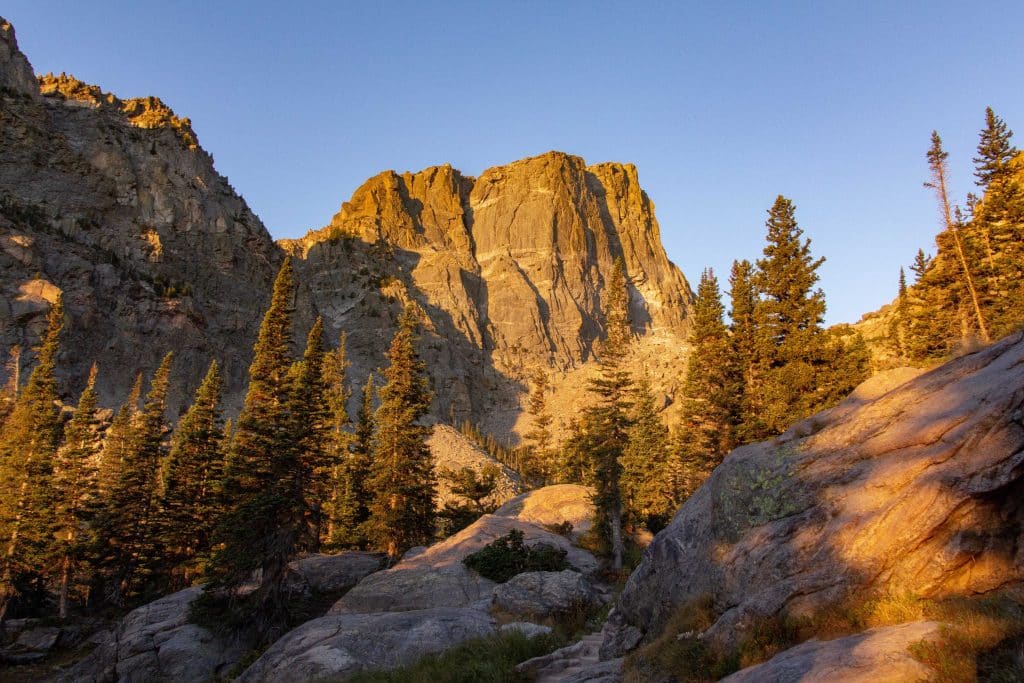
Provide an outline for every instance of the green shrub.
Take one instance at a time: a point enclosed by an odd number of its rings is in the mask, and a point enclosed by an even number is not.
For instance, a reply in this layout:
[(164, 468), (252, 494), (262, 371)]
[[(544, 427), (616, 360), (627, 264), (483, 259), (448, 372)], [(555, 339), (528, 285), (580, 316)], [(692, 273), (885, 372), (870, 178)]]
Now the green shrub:
[(468, 556), (463, 560), (464, 564), (486, 578), (502, 583), (521, 573), (535, 571), (560, 571), (569, 568), (565, 551), (548, 545), (540, 544), (532, 547), (524, 545), (524, 532), (513, 528), (507, 535), (497, 539), (478, 551)]

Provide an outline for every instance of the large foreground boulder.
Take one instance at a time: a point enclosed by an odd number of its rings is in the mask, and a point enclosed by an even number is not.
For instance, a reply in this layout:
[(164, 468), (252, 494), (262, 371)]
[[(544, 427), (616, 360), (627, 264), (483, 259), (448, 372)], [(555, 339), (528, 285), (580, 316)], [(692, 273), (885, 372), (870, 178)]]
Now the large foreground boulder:
[(835, 681), (846, 683), (911, 683), (935, 680), (935, 671), (913, 658), (909, 650), (911, 645), (924, 641), (937, 639), (940, 634), (940, 624), (929, 621), (918, 621), (896, 626), (876, 628), (862, 633), (828, 641), (811, 640), (783, 652), (764, 663), (744, 669), (724, 679), (722, 683), (759, 683), (765, 681), (776, 683), (831, 683)]
[(758, 619), (779, 615), (810, 615), (834, 603), (876, 592), (914, 592), (925, 597), (989, 591), (1024, 577), (1024, 546), (1021, 542), (1024, 459), (1024, 336), (1018, 333), (984, 350), (956, 360), (893, 388), (870, 383), (838, 406), (798, 424), (777, 439), (735, 449), (679, 511), (672, 523), (655, 538), (628, 582), (606, 627), (602, 656), (610, 659), (658, 635), (674, 611), (686, 602), (711, 598), (716, 620), (704, 636), (724, 645), (735, 645)]
[(425, 655), (451, 648), (468, 639), (492, 635), (495, 631), (494, 619), (478, 609), (436, 609), (368, 614), (335, 614), (313, 620), (293, 630), (277, 641), (238, 678), (239, 683), (301, 683), (319, 680), (336, 680), (367, 669), (391, 669), (410, 663)]
[[(62, 676), (62, 680), (85, 683), (156, 681), (211, 681), (226, 674), (250, 648), (251, 643), (231, 638), (222, 638), (188, 620), (189, 605), (203, 590), (202, 586), (195, 586), (167, 596), (131, 611), (97, 648)], [(346, 552), (335, 555), (315, 555), (292, 562), (287, 584), (295, 597), (316, 593), (337, 593), (350, 587), (367, 575), (379, 569), (383, 559), (378, 553)]]
[(502, 612), (518, 616), (539, 619), (543, 619), (577, 609), (586, 610), (598, 603), (599, 598), (588, 580), (576, 571), (564, 570), (557, 572), (527, 572), (519, 574), (494, 589), (493, 606)]
[[(466, 567), (463, 559), (514, 529), (522, 530), (526, 545), (546, 544), (565, 550), (567, 562), (579, 572), (589, 575), (597, 571), (598, 563), (592, 554), (575, 546), (565, 537), (507, 511), (501, 514), (485, 515), (467, 528), (445, 540), (417, 553), (410, 553), (392, 568), (367, 576), (331, 608), (331, 613), (363, 613), (428, 609), (440, 607), (471, 607), (487, 608), (496, 584)], [(550, 513), (548, 517), (556, 524), (571, 519)], [(514, 499), (511, 503), (543, 493), (545, 488)], [(573, 515), (573, 506), (567, 506), (567, 511)], [(585, 487), (572, 487), (586, 491)]]
[(220, 638), (209, 631), (188, 621), (188, 606), (203, 591), (200, 585), (170, 595), (131, 611), (100, 646), (59, 679), (79, 683), (92, 683), (152, 681), (209, 681), (226, 673), (241, 657), (248, 648), (247, 644)]

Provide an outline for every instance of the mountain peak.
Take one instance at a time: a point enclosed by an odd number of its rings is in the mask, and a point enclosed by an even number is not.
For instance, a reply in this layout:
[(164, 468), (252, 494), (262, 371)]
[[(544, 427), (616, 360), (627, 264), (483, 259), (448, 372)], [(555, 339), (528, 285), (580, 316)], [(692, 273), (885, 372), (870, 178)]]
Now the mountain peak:
[(19, 50), (13, 25), (4, 18), (0, 16), (0, 90), (8, 90), (22, 95), (37, 96), (38, 88), (32, 67), (25, 55)]

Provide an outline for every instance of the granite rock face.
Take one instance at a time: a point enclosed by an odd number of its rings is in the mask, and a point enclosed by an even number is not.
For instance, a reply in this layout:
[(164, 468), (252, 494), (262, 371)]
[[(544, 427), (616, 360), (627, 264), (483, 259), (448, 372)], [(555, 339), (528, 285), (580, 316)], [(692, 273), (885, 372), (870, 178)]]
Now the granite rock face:
[(330, 615), (310, 621), (291, 631), (277, 641), (237, 679), (241, 683), (302, 683), (320, 680), (340, 680), (360, 671), (371, 669), (392, 669), (415, 661), (425, 655), (451, 648), (468, 639), (487, 636), (495, 632), (495, 621), (486, 613), (473, 609), (438, 608), (425, 610), (368, 614), (350, 614)]
[(203, 590), (197, 586), (170, 595), (131, 611), (102, 644), (58, 679), (70, 683), (96, 683), (170, 680), (210, 681), (226, 673), (247, 649), (247, 644), (220, 638), (209, 631), (188, 621), (188, 606)]
[[(483, 516), (471, 525), (447, 539), (425, 549), (409, 552), (392, 568), (367, 576), (332, 607), (331, 613), (361, 613), (415, 610), (439, 607), (468, 607), (489, 608), (496, 584), (466, 567), (461, 560), (514, 529), (522, 530), (526, 545), (543, 543), (565, 550), (567, 562), (579, 572), (589, 576), (597, 571), (598, 565), (593, 555), (571, 543), (566, 537), (553, 533), (527, 516), (517, 517), (512, 511), (516, 502), (533, 495), (547, 496), (546, 491), (563, 487), (546, 487), (516, 498), (494, 514)], [(589, 490), (584, 487), (573, 487), (576, 497), (589, 498)], [(561, 500), (571, 501), (570, 492), (560, 491), (556, 493)], [(553, 524), (569, 518), (560, 519), (551, 514)], [(566, 505), (567, 511), (572, 515), (573, 505)]]
[(220, 361), (231, 408), (239, 405), (254, 338), (282, 254), (262, 224), (214, 167), (212, 157), (200, 148), (188, 120), (179, 118), (157, 98), (123, 100), (63, 74), (36, 79), (23, 55), (17, 50), (9, 24), (0, 19), (0, 192), (0, 350), (15, 344), (31, 349), (45, 325), (46, 314), (58, 294), (62, 294), (68, 316), (58, 366), (66, 396), (75, 399), (94, 360), (100, 365), (98, 387), (103, 405), (114, 406), (122, 402), (137, 371), (153, 372), (161, 356), (172, 349), (178, 357), (172, 372), (171, 415), (190, 398), (211, 359)]
[(812, 640), (780, 653), (767, 662), (744, 669), (723, 679), (723, 683), (757, 683), (770, 680), (775, 683), (828, 683), (839, 680), (845, 683), (922, 683), (935, 680), (936, 672), (912, 656), (908, 648), (913, 644), (939, 638), (940, 624), (928, 621), (918, 621), (896, 626), (876, 628), (862, 633), (829, 641)]
[(657, 635), (677, 606), (710, 595), (718, 618), (704, 636), (732, 646), (756, 620), (777, 614), (810, 615), (844, 599), (873, 592), (912, 592), (926, 597), (991, 591), (1024, 577), (1021, 494), (1024, 488), (1024, 338), (1020, 332), (980, 352), (965, 356), (894, 387), (884, 378), (868, 382), (838, 406), (797, 424), (779, 438), (734, 450), (680, 510), (670, 525), (655, 537), (623, 591), (605, 629), (603, 657), (614, 657)]
[(506, 582), (497, 586), (493, 594), (493, 607), (502, 612), (514, 615), (541, 620), (576, 609), (586, 609), (598, 603), (598, 597), (588, 580), (578, 572), (569, 569), (557, 572), (527, 572), (516, 575)]
[(464, 505), (471, 504), (469, 500), (453, 492), (451, 476), (468, 467), (477, 477), (489, 468), (496, 473), (494, 493), (481, 502), (488, 508), (503, 504), (522, 493), (525, 488), (520, 476), (514, 471), (497, 461), (493, 457), (450, 426), (437, 424), (427, 442), (433, 458), (438, 481), (436, 504), (438, 509), (443, 509), (446, 504)]

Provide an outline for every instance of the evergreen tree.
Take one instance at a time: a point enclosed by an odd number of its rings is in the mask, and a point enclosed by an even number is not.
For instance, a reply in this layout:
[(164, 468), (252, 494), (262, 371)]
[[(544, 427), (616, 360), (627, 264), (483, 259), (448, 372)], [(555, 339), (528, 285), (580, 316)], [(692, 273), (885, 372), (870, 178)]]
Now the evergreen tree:
[(891, 349), (898, 359), (906, 357), (908, 326), (909, 328), (909, 310), (910, 304), (908, 287), (904, 270), (901, 266), (899, 273), (898, 286), (898, 294), (893, 315), (888, 332)]
[(50, 487), (54, 457), (62, 435), (57, 406), (58, 397), (55, 370), (60, 335), (64, 322), (64, 307), (59, 297), (49, 312), (47, 330), (37, 351), (37, 363), (20, 393), (0, 435), (0, 481), (4, 495), (0, 496), (0, 531), (3, 544), (0, 560), (0, 626), (5, 621), (11, 601), (20, 591), (20, 587), (31, 585), (37, 588), (45, 572), (45, 559), (50, 540), (52, 500)]
[(383, 373), (385, 382), (379, 393), (380, 405), (376, 413), (376, 431), (373, 447), (373, 460), (368, 488), (371, 492), (370, 517), (365, 525), (370, 542), (393, 559), (410, 547), (427, 544), (434, 534), (435, 476), (431, 455), (426, 443), (430, 430), (419, 422), (429, 408), (431, 397), (424, 365), (415, 350), (417, 319), (415, 311), (410, 305), (403, 314), (387, 354), (389, 365)]
[(987, 343), (990, 339), (985, 318), (982, 311), (980, 297), (973, 276), (959, 222), (954, 220), (948, 193), (948, 172), (947, 165), (948, 153), (944, 151), (941, 139), (937, 132), (933, 130), (931, 140), (932, 144), (926, 155), (931, 173), (931, 181), (924, 184), (936, 192), (945, 231), (938, 237), (941, 252), (943, 238), (948, 237), (952, 242), (961, 270), (962, 281), (969, 298), (977, 331), (982, 341)]
[(641, 522), (655, 532), (664, 526), (680, 502), (674, 491), (669, 489), (669, 454), (668, 431), (657, 412), (649, 377), (645, 371), (635, 388), (632, 421), (627, 443), (623, 452), (621, 481), (624, 503), (628, 518)]
[[(710, 472), (727, 452), (734, 447), (736, 426), (739, 419), (741, 397), (744, 390), (744, 381), (733, 344), (748, 344), (750, 340), (731, 338), (723, 319), (724, 312), (717, 279), (709, 268), (702, 273), (693, 312), (690, 340), (691, 348), (683, 390), (683, 429), (687, 432), (688, 446), (694, 458), (705, 461), (703, 471)], [(741, 330), (749, 324), (750, 310), (739, 315)], [(736, 302), (734, 296), (734, 307), (748, 305), (745, 301)], [(736, 281), (741, 282), (744, 274), (740, 273)], [(732, 290), (738, 293), (735, 283)]]
[(929, 255), (926, 255), (923, 249), (919, 249), (915, 256), (914, 263), (909, 267), (915, 273), (915, 284), (919, 282), (931, 265), (932, 259)]
[[(272, 640), (287, 623), (287, 609), (284, 602), (283, 581), (287, 564), (300, 543), (300, 530), (295, 524), (297, 487), (303, 478), (292, 470), (298, 465), (295, 425), (288, 411), (293, 407), (294, 384), (301, 371), (293, 368), (290, 353), (293, 286), (293, 271), (290, 259), (285, 259), (276, 278), (270, 303), (261, 325), (250, 369), (247, 395), (234, 432), (224, 480), (224, 497), (231, 502), (215, 531), (215, 543), (219, 546), (207, 570), (213, 578), (199, 608), (214, 607), (219, 597), (227, 597), (232, 616), (244, 619), (264, 641)], [(256, 590), (242, 598), (237, 591), (260, 569), (261, 582)]]
[(347, 335), (343, 332), (336, 350), (325, 355), (324, 365), (325, 397), (330, 416), (328, 433), (325, 448), (326, 456), (331, 462), (331, 474), (326, 498), (325, 520), (322, 531), (322, 542), (334, 546), (335, 537), (340, 538), (346, 534), (339, 527), (347, 522), (341, 518), (341, 506), (346, 493), (345, 466), (354, 437), (350, 430), (351, 426), (347, 405), (351, 395), (347, 382), (347, 371), (350, 365), (346, 355)]
[(163, 492), (160, 500), (158, 530), (171, 591), (190, 585), (194, 577), (201, 575), (204, 562), (211, 547), (210, 541), (214, 523), (221, 513), (217, 483), (223, 475), (223, 428), (220, 408), (222, 381), (218, 365), (213, 361), (197, 391), (192, 405), (181, 419), (173, 436), (164, 472)]
[(95, 388), (97, 368), (94, 363), (74, 414), (64, 430), (63, 444), (56, 454), (52, 493), (54, 503), (53, 556), (60, 568), (58, 591), (58, 615), (62, 620), (67, 617), (71, 593), (87, 585), (79, 574), (88, 561), (91, 538), (89, 524), (98, 511), (99, 502), (94, 459), (99, 450), (100, 442), (99, 432), (100, 422), (97, 413), (97, 394)]
[(985, 128), (981, 131), (977, 148), (978, 156), (973, 159), (976, 167), (975, 175), (977, 179), (977, 185), (987, 188), (995, 182), (1005, 179), (1009, 172), (1010, 161), (1016, 156), (1017, 151), (1010, 142), (1013, 133), (1002, 119), (995, 115), (991, 107), (987, 107)]
[(529, 447), (531, 465), (527, 474), (543, 483), (550, 483), (555, 473), (555, 466), (552, 446), (553, 438), (551, 431), (552, 417), (547, 408), (547, 394), (549, 387), (547, 374), (543, 368), (538, 367), (532, 377), (533, 388), (528, 401), (527, 412), (533, 419), (532, 429), (523, 436)]
[(595, 487), (594, 501), (601, 529), (605, 531), (611, 547), (613, 570), (621, 570), (624, 546), (622, 534), (623, 522), (623, 504), (621, 483), (623, 454), (627, 444), (631, 427), (632, 381), (625, 361), (631, 340), (631, 332), (628, 307), (628, 293), (623, 260), (618, 258), (607, 283), (607, 296), (605, 309), (606, 337), (601, 346), (598, 361), (598, 376), (590, 382), (589, 390), (596, 402), (584, 411), (583, 429), (586, 436), (585, 447), (591, 461)]
[(105, 552), (101, 562), (105, 569), (107, 598), (116, 605), (125, 605), (153, 589), (149, 583), (158, 567), (157, 547), (156, 508), (159, 491), (159, 470), (165, 453), (164, 440), (169, 430), (164, 416), (173, 354), (168, 352), (154, 374), (142, 409), (133, 421), (116, 480), (105, 503), (98, 525), (98, 539)]
[(363, 389), (350, 451), (345, 456), (341, 466), (341, 489), (336, 508), (331, 541), (334, 546), (361, 548), (366, 545), (364, 524), (369, 518), (370, 493), (367, 488), (371, 473), (374, 427), (374, 397), (375, 391), (374, 378), (371, 372)]
[(760, 297), (755, 306), (756, 342), (755, 378), (750, 393), (746, 430), (748, 440), (759, 440), (781, 432), (796, 420), (811, 413), (820, 403), (818, 370), (823, 358), (822, 322), (825, 310), (824, 293), (814, 287), (818, 280), (817, 270), (825, 259), (811, 257), (810, 239), (802, 240), (803, 232), (796, 223), (794, 204), (780, 194), (770, 211), (767, 223), (767, 244), (763, 251), (764, 257), (758, 260), (755, 280)]
[[(734, 430), (734, 437), (737, 443), (746, 443), (755, 439), (755, 435), (750, 427), (756, 424), (754, 413), (755, 384), (757, 379), (755, 353), (757, 344), (756, 333), (755, 309), (758, 297), (755, 281), (756, 271), (752, 263), (746, 260), (733, 262), (729, 280), (731, 304), (729, 314), (730, 322), (729, 335), (732, 366), (740, 383), (735, 400), (739, 410)], [(675, 443), (682, 445), (688, 442), (688, 436), (680, 433), (675, 435)]]
[(330, 484), (334, 461), (330, 446), (332, 416), (328, 400), (328, 388), (324, 373), (326, 353), (323, 341), (323, 320), (318, 317), (309, 333), (302, 361), (295, 368), (289, 394), (288, 413), (293, 462), (282, 468), (281, 475), (287, 498), (287, 525), (292, 527), (293, 543), (283, 544), (280, 550), (285, 566), (297, 552), (319, 552), (321, 527), (329, 497)]
[(98, 479), (98, 492), (102, 501), (109, 500), (120, 476), (123, 463), (133, 447), (135, 424), (138, 415), (143, 377), (141, 371), (136, 376), (125, 403), (121, 406), (105, 434), (101, 451)]

